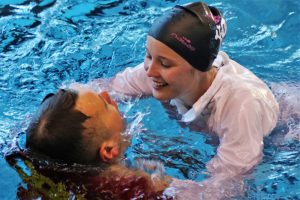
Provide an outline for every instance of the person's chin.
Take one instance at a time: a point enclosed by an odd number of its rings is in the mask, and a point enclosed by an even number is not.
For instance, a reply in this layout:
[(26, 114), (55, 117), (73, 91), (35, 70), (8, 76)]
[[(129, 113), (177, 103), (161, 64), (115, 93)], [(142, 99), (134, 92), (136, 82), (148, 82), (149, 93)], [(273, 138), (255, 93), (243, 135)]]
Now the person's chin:
[(170, 100), (172, 99), (171, 95), (170, 95), (165, 91), (161, 89), (157, 90), (158, 89), (153, 88), (152, 93), (153, 97), (161, 101)]

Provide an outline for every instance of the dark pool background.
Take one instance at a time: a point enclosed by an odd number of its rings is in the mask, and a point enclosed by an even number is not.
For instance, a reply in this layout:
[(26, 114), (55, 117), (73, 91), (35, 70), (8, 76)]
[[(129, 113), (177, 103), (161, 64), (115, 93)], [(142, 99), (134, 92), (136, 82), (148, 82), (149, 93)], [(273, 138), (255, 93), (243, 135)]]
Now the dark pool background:
[[(16, 135), (25, 130), (31, 115), (45, 95), (65, 83), (72, 81), (83, 82), (100, 77), (110, 77), (128, 66), (133, 66), (143, 61), (146, 33), (153, 20), (167, 9), (175, 5), (190, 2), (185, 0), (101, 0), (0, 0), (0, 151), (0, 199), (15, 199), (17, 188), (21, 185), (27, 187), (20, 175), (6, 163), (3, 155)], [(300, 42), (300, 0), (254, 0), (250, 1), (236, 0), (209, 0), (205, 2), (221, 9), (227, 20), (228, 32), (222, 50), (226, 51), (231, 57), (251, 70), (266, 82), (273, 90), (284, 109), (285, 116), (271, 135), (265, 141), (264, 160), (255, 169), (246, 182), (246, 199), (300, 199), (300, 158), (299, 141), (294, 139), (284, 140), (284, 135), (288, 133), (299, 138), (299, 119), (297, 114), (299, 110)], [(135, 133), (132, 146), (125, 154), (129, 157), (138, 157), (157, 160), (164, 163), (167, 174), (179, 178), (200, 181), (204, 179), (205, 163), (212, 158), (216, 149), (210, 144), (211, 138), (179, 126), (175, 120), (170, 119), (160, 103), (152, 99), (134, 100), (123, 106), (129, 120), (138, 118), (139, 123), (134, 127)]]

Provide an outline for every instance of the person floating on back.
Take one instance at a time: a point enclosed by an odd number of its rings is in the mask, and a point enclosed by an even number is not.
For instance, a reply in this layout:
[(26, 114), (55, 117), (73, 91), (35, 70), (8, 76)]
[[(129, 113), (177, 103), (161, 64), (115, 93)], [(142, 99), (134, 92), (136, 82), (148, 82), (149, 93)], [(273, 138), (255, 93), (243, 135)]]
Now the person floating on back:
[(121, 115), (118, 110), (117, 104), (112, 100), (107, 92), (103, 92), (98, 95), (86, 86), (78, 84), (73, 84), (69, 88), (61, 89), (56, 93), (47, 95), (36, 113), (32, 119), (27, 131), (26, 146), (29, 152), (33, 152), (48, 156), (52, 159), (57, 160), (63, 163), (73, 164), (75, 163), (88, 166), (102, 167), (103, 169), (100, 175), (86, 176), (80, 176), (79, 171), (77, 176), (81, 179), (79, 185), (84, 184), (91, 187), (88, 189), (95, 195), (100, 195), (104, 193), (107, 198), (116, 199), (130, 199), (139, 196), (143, 196), (147, 199), (161, 194), (164, 189), (168, 186), (170, 178), (154, 173), (151, 175), (139, 169), (128, 169), (122, 162), (123, 154), (130, 142), (122, 134), (126, 128)]

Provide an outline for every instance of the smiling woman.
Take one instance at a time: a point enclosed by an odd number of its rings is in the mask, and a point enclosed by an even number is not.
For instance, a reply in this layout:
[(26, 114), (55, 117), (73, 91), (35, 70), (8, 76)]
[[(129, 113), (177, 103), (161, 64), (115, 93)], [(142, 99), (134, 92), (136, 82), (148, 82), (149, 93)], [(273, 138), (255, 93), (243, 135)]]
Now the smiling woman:
[[(188, 106), (192, 106), (195, 101), (201, 96), (205, 93), (211, 84), (217, 72), (216, 68), (214, 68), (207, 73), (194, 69), (189, 63), (161, 42), (156, 40), (152, 37), (148, 36), (147, 41), (147, 52), (144, 61), (144, 67), (148, 77), (152, 77), (152, 95), (156, 98), (160, 100), (167, 100), (177, 98), (182, 99), (180, 100), (185, 101)], [(155, 51), (159, 48), (159, 52)], [(147, 79), (147, 83), (151, 80)], [(125, 89), (124, 91), (126, 94), (127, 92)]]
[[(167, 104), (175, 106), (179, 117), (183, 125), (205, 133), (217, 136), (220, 142), (216, 154), (206, 165), (210, 177), (189, 193), (195, 193), (193, 199), (222, 199), (236, 196), (235, 187), (225, 189), (224, 185), (235, 182), (235, 178), (244, 175), (260, 163), (263, 153), (263, 138), (269, 135), (276, 125), (279, 114), (279, 106), (271, 90), (265, 83), (249, 70), (232, 59), (224, 52), (218, 52), (226, 33), (226, 23), (224, 17), (218, 9), (203, 2), (193, 2), (180, 6), (176, 6), (162, 14), (152, 25), (148, 33), (146, 41), (147, 52), (143, 63), (132, 69), (128, 68), (117, 74), (112, 80), (110, 85), (112, 89), (118, 92), (134, 96), (151, 94), (157, 99)], [(180, 188), (180, 184), (174, 182), (173, 187)], [(181, 185), (185, 186), (189, 183), (183, 181)]]

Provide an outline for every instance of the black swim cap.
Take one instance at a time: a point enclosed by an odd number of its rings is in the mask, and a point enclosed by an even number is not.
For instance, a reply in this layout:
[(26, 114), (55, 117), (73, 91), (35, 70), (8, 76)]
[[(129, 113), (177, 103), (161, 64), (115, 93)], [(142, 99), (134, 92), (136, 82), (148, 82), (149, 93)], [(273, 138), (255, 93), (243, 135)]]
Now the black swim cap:
[(188, 62), (195, 68), (201, 71), (207, 71), (211, 68), (212, 64), (218, 53), (222, 41), (226, 33), (226, 23), (221, 13), (216, 8), (209, 6), (202, 2), (195, 2), (197, 3), (192, 3), (182, 6), (177, 5), (166, 14), (165, 14), (156, 21), (154, 23), (150, 29), (148, 35), (160, 41), (172, 49)]

